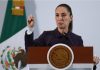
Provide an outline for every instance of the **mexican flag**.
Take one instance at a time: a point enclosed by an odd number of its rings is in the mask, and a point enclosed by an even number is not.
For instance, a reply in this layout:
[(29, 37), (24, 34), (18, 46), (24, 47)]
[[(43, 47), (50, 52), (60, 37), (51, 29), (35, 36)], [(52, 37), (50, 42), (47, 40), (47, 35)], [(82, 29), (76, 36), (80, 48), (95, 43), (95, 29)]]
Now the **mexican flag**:
[[(14, 47), (19, 46), (25, 47), (24, 46), (24, 31), (25, 33), (24, 29), (26, 25), (26, 16), (25, 7), (23, 7), (21, 6), (22, 10), (23, 8), (23, 15), (15, 15), (12, 13), (12, 9), (16, 6), (13, 5), (13, 0), (8, 0), (5, 13), (4, 20), (2, 25), (0, 25), (1, 29), (0, 33), (1, 31), (0, 36), (0, 44), (1, 46), (0, 47), (6, 46), (10, 45), (8, 46), (16, 46)], [(20, 7), (16, 7), (17, 9)], [(21, 13), (19, 12), (17, 12), (17, 13)], [(16, 13), (16, 9), (15, 11)]]
[[(26, 17), (25, 6), (19, 6), (13, 5), (15, 4), (13, 3), (18, 4), (12, 1), (18, 1), (16, 0), (9, 0), (4, 2), (7, 2), (5, 10), (4, 19), (4, 20), (2, 24), (0, 22), (0, 68), (1, 68), (0, 70), (4, 70), (5, 69), (10, 70), (8, 69), (13, 70), (14, 68), (14, 66), (9, 66), (15, 63), (14, 62), (13, 60), (12, 62), (10, 61), (14, 59), (10, 59), (14, 56), (10, 55), (8, 57), (8, 53), (11, 53), (12, 54), (12, 52), (10, 52), (10, 50), (13, 51), (12, 49), (16, 50), (17, 52), (19, 48), (19, 47), (23, 49), (25, 49), (24, 40), (24, 36), (26, 28), (26, 24), (27, 22)], [(21, 4), (23, 4), (22, 1)], [(25, 0), (21, 0), (23, 1)]]

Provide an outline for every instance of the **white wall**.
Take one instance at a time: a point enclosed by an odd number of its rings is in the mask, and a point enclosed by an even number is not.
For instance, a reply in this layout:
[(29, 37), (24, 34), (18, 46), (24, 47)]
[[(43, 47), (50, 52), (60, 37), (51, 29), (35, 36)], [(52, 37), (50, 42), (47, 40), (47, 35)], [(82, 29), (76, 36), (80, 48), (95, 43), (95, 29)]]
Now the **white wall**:
[(0, 34), (1, 36), (1, 32), (4, 19), (5, 13), (7, 2), (7, 0), (0, 0)]

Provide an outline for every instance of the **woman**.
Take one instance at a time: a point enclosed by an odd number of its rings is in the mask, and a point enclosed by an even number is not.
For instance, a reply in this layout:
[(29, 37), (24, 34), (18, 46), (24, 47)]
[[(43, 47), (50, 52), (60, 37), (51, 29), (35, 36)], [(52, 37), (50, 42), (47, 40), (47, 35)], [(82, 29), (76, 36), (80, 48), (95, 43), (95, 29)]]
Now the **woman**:
[[(28, 22), (27, 25), (28, 23), (28, 28), (29, 28), (25, 33), (25, 47), (27, 51), (27, 47), (34, 45), (37, 46), (51, 46), (55, 44), (60, 43), (66, 44), (70, 46), (83, 46), (83, 41), (81, 37), (82, 36), (77, 35), (72, 32), (73, 17), (72, 11), (70, 6), (66, 4), (61, 4), (57, 6), (55, 10), (55, 16), (57, 28), (55, 30), (49, 31), (44, 31), (40, 36), (40, 37), (34, 40), (33, 41), (33, 36), (34, 34), (32, 30), (32, 29), (34, 26), (34, 20), (33, 16), (29, 16), (28, 18)], [(93, 69), (95, 70), (96, 68), (96, 64)]]
[(55, 10), (55, 16), (57, 27), (55, 30), (49, 31), (44, 31), (43, 34), (41, 34), (39, 38), (34, 40), (33, 39), (33, 34), (32, 36), (33, 32), (31, 31), (34, 26), (34, 20), (32, 16), (29, 16), (28, 19), (28, 25), (29, 29), (26, 31), (25, 36), (25, 46), (38, 45), (51, 46), (57, 43), (62, 43), (66, 44), (70, 46), (83, 46), (83, 41), (80, 36), (76, 35), (77, 34), (72, 33), (72, 25), (73, 17), (71, 9), (68, 5), (64, 4), (62, 4), (58, 6), (57, 7)]

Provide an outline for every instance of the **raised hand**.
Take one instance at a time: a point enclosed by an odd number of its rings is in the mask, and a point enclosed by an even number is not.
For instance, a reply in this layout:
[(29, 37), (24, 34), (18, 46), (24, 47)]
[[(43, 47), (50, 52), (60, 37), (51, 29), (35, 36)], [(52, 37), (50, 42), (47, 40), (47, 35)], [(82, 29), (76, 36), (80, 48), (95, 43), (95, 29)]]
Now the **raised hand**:
[(30, 17), (29, 15), (27, 21), (27, 25), (29, 28), (33, 28), (35, 23), (34, 18), (31, 14)]

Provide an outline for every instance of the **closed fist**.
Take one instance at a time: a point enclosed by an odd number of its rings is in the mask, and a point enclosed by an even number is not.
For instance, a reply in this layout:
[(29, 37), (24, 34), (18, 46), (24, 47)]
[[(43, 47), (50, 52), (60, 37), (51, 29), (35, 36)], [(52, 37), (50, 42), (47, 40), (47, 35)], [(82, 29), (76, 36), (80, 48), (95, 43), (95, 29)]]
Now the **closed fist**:
[(31, 14), (30, 16), (28, 16), (27, 22), (27, 26), (30, 28), (34, 27), (35, 21), (34, 23), (34, 18)]

